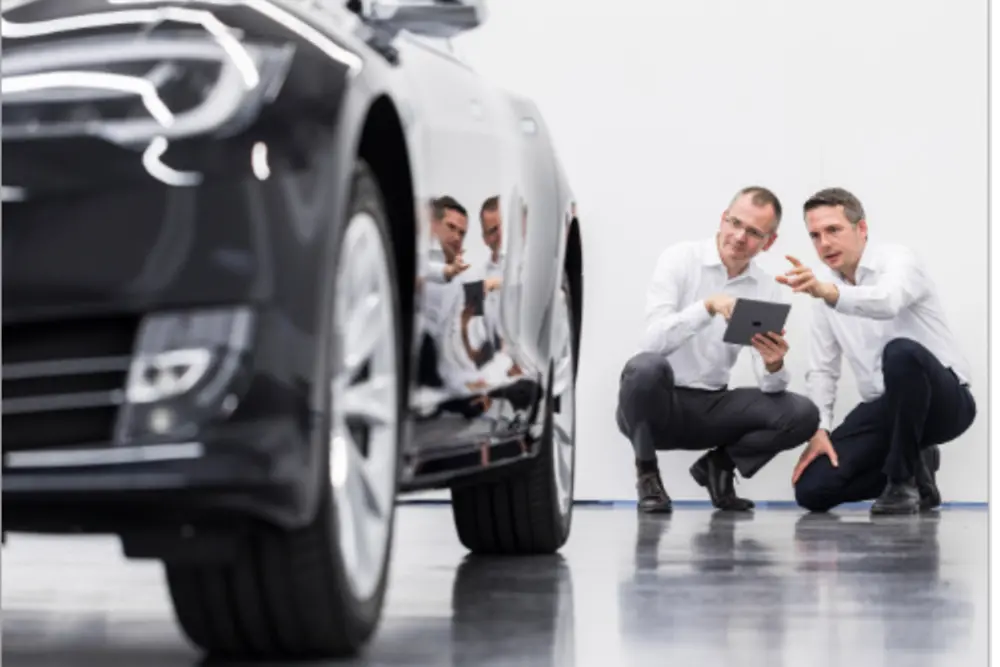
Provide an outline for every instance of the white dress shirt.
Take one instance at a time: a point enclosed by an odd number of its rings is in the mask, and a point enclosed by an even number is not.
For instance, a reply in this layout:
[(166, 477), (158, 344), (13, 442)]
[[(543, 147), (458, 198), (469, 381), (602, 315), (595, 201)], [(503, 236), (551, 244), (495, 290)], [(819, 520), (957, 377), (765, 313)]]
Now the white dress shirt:
[[(659, 257), (647, 295), (645, 329), (641, 339), (641, 350), (663, 354), (669, 361), (674, 373), (676, 386), (714, 390), (728, 386), (732, 369), (743, 346), (724, 343), (723, 338), (727, 324), (722, 316), (710, 316), (703, 301), (710, 296), (720, 293), (759, 300), (789, 302), (775, 278), (752, 262), (740, 276), (730, 279), (721, 260), (714, 237), (706, 241), (682, 242), (666, 249)], [(775, 373), (768, 373), (757, 351), (749, 347), (753, 358), (753, 368), (761, 390), (771, 393), (787, 389), (789, 377), (785, 366)]]
[[(484, 302), (485, 320), (489, 337), (491, 341), (500, 335), (500, 318), (501, 290), (499, 289), (486, 294)], [(491, 278), (503, 279), (504, 267), (504, 257), (501, 253), (497, 261), (493, 261), (491, 254), (480, 274), (477, 272), (477, 278), (485, 280)]]
[(837, 383), (841, 373), (841, 359), (845, 356), (856, 378), (859, 394), (864, 402), (874, 400), (884, 393), (884, 384), (881, 365), (882, 352), (886, 344), (894, 338), (908, 338), (922, 344), (946, 367), (952, 369), (961, 382), (968, 383), (970, 375), (968, 364), (948, 326), (936, 289), (925, 268), (912, 251), (898, 244), (874, 244), (869, 242), (862, 255), (856, 274), (856, 284), (852, 285), (836, 272), (823, 265), (815, 272), (819, 280), (836, 284), (839, 291), (838, 303), (832, 307), (822, 300), (815, 300), (806, 382), (808, 395), (820, 410), (820, 428), (831, 430)]
[(427, 281), (438, 284), (446, 284), (450, 280), (446, 277), (445, 270), (448, 263), (443, 249), (439, 240), (436, 236), (432, 236), (429, 247), (428, 252), (429, 257), (426, 277)]

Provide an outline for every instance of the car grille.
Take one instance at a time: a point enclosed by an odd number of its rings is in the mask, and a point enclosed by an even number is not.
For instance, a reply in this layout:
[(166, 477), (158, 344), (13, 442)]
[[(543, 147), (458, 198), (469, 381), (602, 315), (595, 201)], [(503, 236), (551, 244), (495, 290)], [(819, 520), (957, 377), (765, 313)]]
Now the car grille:
[(2, 344), (3, 363), (2, 392), (2, 449), (6, 452), (100, 444), (105, 446), (112, 441), (118, 406), (122, 403), (133, 346), (139, 323), (139, 317), (106, 317), (81, 320), (4, 325)]

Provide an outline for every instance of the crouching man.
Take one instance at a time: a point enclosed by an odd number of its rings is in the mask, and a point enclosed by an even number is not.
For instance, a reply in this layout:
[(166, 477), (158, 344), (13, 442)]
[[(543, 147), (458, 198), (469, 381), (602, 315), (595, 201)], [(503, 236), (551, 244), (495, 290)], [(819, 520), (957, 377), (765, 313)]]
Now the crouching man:
[(779, 453), (800, 446), (818, 429), (819, 411), (809, 399), (786, 391), (789, 374), (783, 362), (789, 347), (781, 331), (758, 336), (751, 351), (758, 387), (729, 388), (730, 373), (743, 347), (722, 342), (725, 328), (737, 298), (780, 301), (783, 288), (752, 260), (775, 242), (781, 215), (781, 204), (774, 194), (761, 187), (749, 187), (738, 192), (722, 215), (717, 233), (704, 241), (679, 243), (666, 249), (659, 258), (647, 293), (646, 322), (640, 353), (628, 361), (621, 374), (616, 418), (619, 429), (633, 444), (637, 477), (638, 508), (646, 512), (671, 512), (673, 503), (663, 484), (657, 460), (657, 450), (708, 450), (689, 470), (696, 482), (706, 488), (715, 508), (748, 512), (755, 503), (736, 495), (734, 487), (735, 472), (748, 479)]
[[(824, 512), (842, 503), (876, 499), (870, 511), (876, 514), (907, 514), (936, 507), (942, 502), (935, 478), (941, 459), (937, 445), (953, 440), (966, 431), (976, 416), (976, 405), (969, 388), (969, 368), (950, 330), (932, 279), (914, 253), (902, 245), (869, 242), (866, 217), (860, 201), (847, 190), (832, 188), (816, 193), (803, 205), (807, 228), (820, 259), (826, 266), (815, 272), (791, 256), (792, 267), (779, 281), (815, 298), (807, 377), (807, 392), (820, 409), (821, 423), (795, 468), (792, 479), (798, 504), (811, 511)], [(832, 415), (842, 359), (846, 357), (856, 378), (862, 400), (832, 432)]]

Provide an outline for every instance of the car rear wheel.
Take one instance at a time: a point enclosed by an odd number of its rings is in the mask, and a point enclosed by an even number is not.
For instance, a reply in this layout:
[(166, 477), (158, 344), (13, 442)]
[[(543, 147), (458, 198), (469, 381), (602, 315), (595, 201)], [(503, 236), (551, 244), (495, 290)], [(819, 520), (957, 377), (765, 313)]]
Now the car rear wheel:
[(210, 566), (166, 565), (167, 579), (179, 624), (192, 641), (215, 656), (265, 658), (320, 658), (352, 655), (366, 643), (379, 623), (386, 585), (396, 502), (402, 396), (401, 371), (401, 330), (398, 290), (382, 195), (371, 173), (361, 164), (354, 180), (349, 219), (334, 255), (336, 261), (327, 353), (329, 385), (326, 420), (329, 435), (320, 503), (314, 519), (302, 529), (287, 531), (259, 525), (250, 536), (248, 546), (235, 562)]
[(452, 509), (459, 540), (470, 552), (482, 554), (536, 554), (553, 553), (564, 545), (570, 535), (575, 467), (575, 393), (576, 349), (572, 298), (568, 281), (565, 277), (558, 297), (553, 329), (554, 345), (553, 371), (545, 407), (546, 419), (538, 456), (499, 478), (452, 489)]

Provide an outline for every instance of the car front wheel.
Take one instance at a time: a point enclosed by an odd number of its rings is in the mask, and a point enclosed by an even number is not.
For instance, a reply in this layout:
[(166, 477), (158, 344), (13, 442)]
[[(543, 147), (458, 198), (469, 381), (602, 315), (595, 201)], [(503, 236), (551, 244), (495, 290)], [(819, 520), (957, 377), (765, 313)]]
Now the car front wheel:
[(217, 656), (283, 659), (340, 657), (354, 654), (368, 641), (378, 625), (385, 593), (396, 502), (401, 416), (401, 328), (398, 291), (385, 210), (378, 184), (365, 165), (359, 165), (353, 182), (348, 222), (333, 254), (335, 282), (332, 286), (327, 343), (326, 430), (328, 434), (320, 504), (312, 521), (302, 529), (287, 531), (271, 526), (257, 526), (237, 561), (218, 565), (166, 564), (167, 581), (180, 625), (191, 641)]

